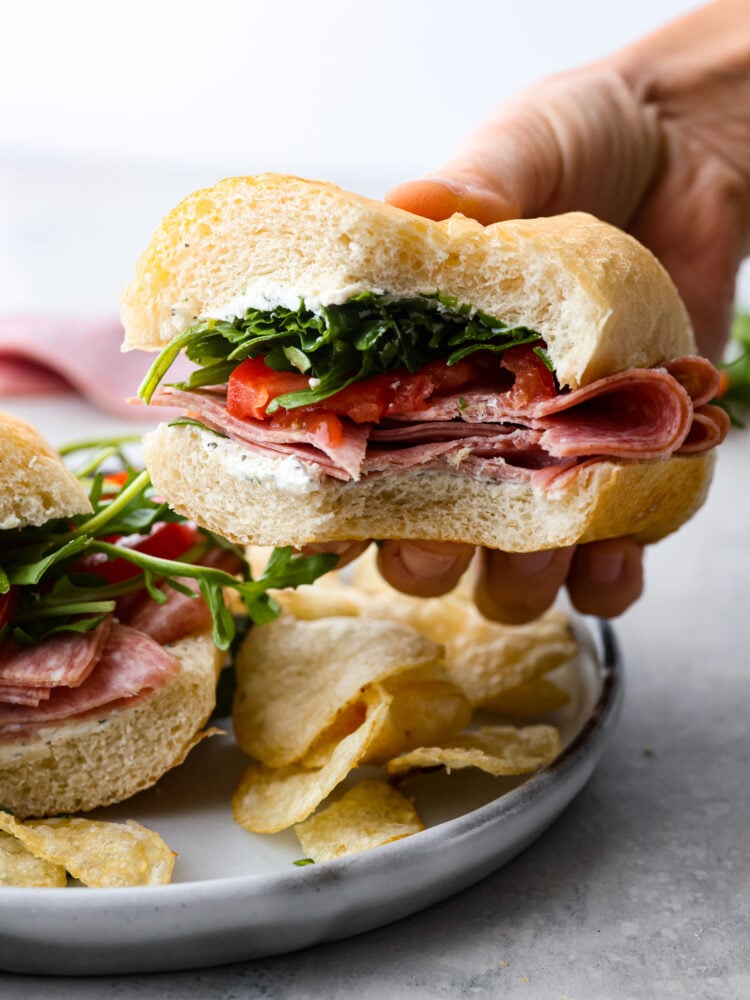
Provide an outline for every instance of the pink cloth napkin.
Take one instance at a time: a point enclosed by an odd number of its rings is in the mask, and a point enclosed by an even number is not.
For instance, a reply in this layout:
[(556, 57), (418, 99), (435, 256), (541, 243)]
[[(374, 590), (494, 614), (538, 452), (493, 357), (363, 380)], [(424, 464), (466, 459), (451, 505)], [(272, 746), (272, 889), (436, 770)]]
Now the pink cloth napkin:
[[(13, 396), (58, 394), (73, 391), (101, 410), (119, 416), (143, 421), (148, 419), (161, 420), (169, 417), (162, 407), (151, 409), (125, 402), (136, 394), (138, 387), (154, 358), (153, 354), (140, 351), (121, 352), (122, 327), (116, 318), (79, 320), (49, 315), (30, 314), (0, 317), (0, 399)], [(181, 358), (170, 371), (168, 379), (177, 381), (185, 377), (190, 363)]]

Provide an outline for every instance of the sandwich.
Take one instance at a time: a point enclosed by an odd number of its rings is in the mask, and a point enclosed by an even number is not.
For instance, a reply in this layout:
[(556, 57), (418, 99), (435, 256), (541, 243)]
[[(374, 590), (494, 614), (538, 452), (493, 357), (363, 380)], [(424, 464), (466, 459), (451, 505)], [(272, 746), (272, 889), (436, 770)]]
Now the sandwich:
[(67, 449), (81, 464), (75, 476), (31, 426), (8, 415), (0, 414), (0, 806), (22, 817), (75, 812), (117, 802), (155, 783), (167, 770), (180, 763), (201, 737), (215, 704), (217, 679), (225, 651), (235, 636), (235, 622), (222, 597), (226, 587), (236, 590), (250, 619), (261, 622), (274, 618), (278, 610), (267, 589), (311, 581), (331, 563), (292, 555), (291, 549), (274, 553), (261, 577), (253, 581), (243, 551), (169, 510), (150, 485), (148, 473), (132, 467), (119, 442), (104, 442), (97, 448)]
[[(395, 538), (457, 541), (520, 553), (625, 535), (650, 543), (676, 529), (700, 506), (709, 484), (716, 446), (727, 432), (727, 415), (712, 403), (719, 381), (713, 364), (698, 356), (688, 315), (666, 271), (636, 239), (584, 213), (504, 222), (485, 227), (460, 215), (437, 223), (319, 182), (270, 174), (228, 179), (188, 197), (163, 220), (136, 266), (136, 277), (123, 294), (124, 348), (160, 351), (138, 393), (145, 403), (180, 407), (186, 418), (160, 426), (145, 438), (145, 460), (156, 485), (173, 507), (236, 542), (297, 546), (328, 541)], [(187, 381), (169, 384), (168, 369), (183, 352), (195, 366)]]

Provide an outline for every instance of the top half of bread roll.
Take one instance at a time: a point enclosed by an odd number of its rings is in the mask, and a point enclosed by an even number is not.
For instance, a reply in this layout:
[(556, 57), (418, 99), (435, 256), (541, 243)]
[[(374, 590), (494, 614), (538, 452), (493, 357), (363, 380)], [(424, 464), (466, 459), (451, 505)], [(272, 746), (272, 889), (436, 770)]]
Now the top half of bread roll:
[(438, 223), (327, 184), (283, 175), (267, 174), (229, 179), (190, 195), (165, 218), (137, 263), (135, 279), (124, 292), (122, 306), (126, 348), (159, 350), (201, 318), (232, 319), (250, 308), (297, 307), (301, 301), (312, 310), (343, 302), (362, 291), (375, 291), (399, 298), (440, 291), (510, 324), (527, 326), (541, 335), (561, 387), (578, 388), (608, 374), (634, 367), (655, 367), (669, 359), (696, 351), (688, 315), (668, 274), (648, 250), (622, 231), (583, 213), (498, 223), (485, 227), (460, 215)]
[(91, 504), (83, 485), (66, 467), (60, 457), (31, 425), (6, 413), (0, 413), (0, 530), (11, 529), (42, 524), (54, 518), (69, 517), (91, 511)]

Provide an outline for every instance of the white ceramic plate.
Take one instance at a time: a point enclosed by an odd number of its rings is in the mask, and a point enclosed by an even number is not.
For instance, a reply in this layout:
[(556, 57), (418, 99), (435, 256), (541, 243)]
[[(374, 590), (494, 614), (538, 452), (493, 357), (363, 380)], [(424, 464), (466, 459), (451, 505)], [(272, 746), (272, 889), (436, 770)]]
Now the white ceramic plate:
[(595, 622), (592, 631), (577, 622), (583, 654), (557, 677), (572, 695), (570, 705), (550, 718), (561, 728), (564, 750), (548, 768), (526, 779), (501, 779), (470, 771), (425, 774), (408, 786), (427, 828), (424, 832), (368, 852), (319, 865), (293, 866), (302, 853), (293, 831), (268, 837), (248, 833), (233, 823), (229, 803), (232, 790), (247, 761), (229, 736), (204, 741), (182, 767), (170, 773), (159, 785), (119, 806), (96, 812), (100, 818), (134, 819), (158, 831), (178, 854), (174, 882), (168, 886), (113, 889), (44, 889), (0, 888), (0, 970), (61, 975), (146, 972), (207, 966), (271, 955), (360, 933), (422, 909), (474, 883), (515, 856), (544, 831), (589, 779), (617, 718), (622, 685), (620, 661), (612, 631), (605, 623)]

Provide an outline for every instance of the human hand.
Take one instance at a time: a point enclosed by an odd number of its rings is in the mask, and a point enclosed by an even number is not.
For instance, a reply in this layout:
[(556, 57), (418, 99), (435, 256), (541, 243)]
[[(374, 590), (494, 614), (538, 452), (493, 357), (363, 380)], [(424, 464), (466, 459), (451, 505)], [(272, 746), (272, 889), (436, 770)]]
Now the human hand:
[[(737, 268), (750, 249), (750, 41), (746, 0), (724, 0), (685, 17), (602, 63), (542, 81), (513, 99), (469, 136), (439, 173), (400, 185), (386, 196), (389, 203), (438, 221), (458, 211), (485, 224), (507, 219), (585, 210), (627, 230), (653, 251), (670, 273), (690, 312), (700, 349), (715, 360), (721, 354), (729, 329)], [(629, 537), (528, 554), (483, 550), (475, 593), (477, 605), (486, 616), (512, 623), (528, 621), (545, 611), (565, 583), (575, 608), (609, 618), (622, 612), (639, 597), (643, 586), (642, 548)], [(453, 588), (475, 554), (471, 546), (435, 542), (385, 541), (378, 551), (381, 574), (397, 589), (421, 596), (436, 596)], [(361, 545), (336, 547), (344, 560), (361, 551)]]

